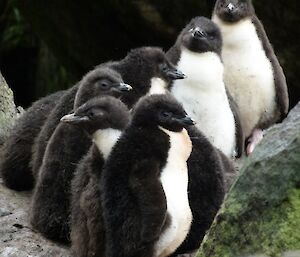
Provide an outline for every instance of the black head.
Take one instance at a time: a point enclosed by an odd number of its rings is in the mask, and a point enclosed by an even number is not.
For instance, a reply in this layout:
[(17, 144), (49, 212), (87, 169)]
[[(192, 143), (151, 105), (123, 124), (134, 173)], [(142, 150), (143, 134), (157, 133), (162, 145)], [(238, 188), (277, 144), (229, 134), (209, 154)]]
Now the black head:
[(120, 74), (116, 71), (110, 68), (105, 65), (101, 65), (96, 68), (85, 75), (80, 82), (78, 90), (75, 99), (74, 105), (74, 109), (78, 108), (81, 105), (90, 99), (99, 96), (108, 95), (116, 97), (120, 97), (121, 95), (128, 94), (132, 87), (124, 83), (122, 78)]
[(111, 67), (116, 70), (121, 74), (124, 81), (132, 86), (133, 90), (128, 94), (121, 97), (122, 101), (127, 104), (127, 106), (131, 107), (143, 96), (149, 93), (152, 85), (152, 78), (160, 78), (166, 83), (167, 87), (173, 79), (181, 79), (185, 77), (181, 72), (177, 70), (173, 64), (168, 60), (164, 52), (160, 48), (154, 47), (140, 47), (142, 48), (137, 48), (130, 51), (125, 58), (117, 62), (111, 63)]
[(140, 99), (133, 111), (132, 120), (132, 124), (141, 127), (151, 127), (156, 128), (160, 126), (171, 131), (178, 132), (184, 128), (195, 124), (193, 120), (189, 117), (187, 115), (183, 107), (174, 97), (169, 94), (156, 94), (154, 95), (146, 96)]
[(216, 15), (222, 20), (226, 22), (237, 22), (247, 17), (250, 17), (255, 13), (253, 5), (251, 0), (217, 0), (215, 5), (214, 14)]
[(66, 115), (61, 118), (61, 122), (67, 122), (65, 123), (76, 125), (85, 130), (89, 134), (91, 135), (98, 130), (101, 129), (111, 128), (121, 130), (125, 128), (129, 121), (129, 113), (128, 109), (120, 100), (110, 96), (100, 97), (94, 98), (90, 100), (75, 110), (75, 112), (71, 114)]
[(156, 77), (161, 78), (168, 81), (185, 78), (185, 75), (181, 71), (177, 70), (175, 66), (169, 61), (164, 52), (161, 48), (155, 47), (140, 47), (142, 48), (137, 48), (130, 51), (127, 57), (134, 60), (140, 68), (140, 73), (147, 72), (150, 78)]
[(192, 19), (188, 25), (182, 30), (181, 34), (178, 39), (183, 46), (192, 51), (201, 53), (206, 52), (215, 52), (221, 55), (222, 41), (221, 32), (216, 24), (209, 19), (205, 17), (197, 17)]

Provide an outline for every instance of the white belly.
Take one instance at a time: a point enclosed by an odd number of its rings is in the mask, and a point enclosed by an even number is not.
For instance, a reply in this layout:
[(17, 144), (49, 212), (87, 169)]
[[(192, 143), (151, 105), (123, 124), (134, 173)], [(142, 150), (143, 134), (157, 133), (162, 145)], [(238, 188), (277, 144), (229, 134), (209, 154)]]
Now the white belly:
[(175, 98), (182, 103), (186, 111), (196, 122), (197, 128), (209, 139), (212, 144), (223, 152), (227, 157), (233, 157), (236, 143), (236, 134), (235, 121), (230, 107), (223, 80), (223, 66), (217, 54), (211, 52), (199, 54), (183, 49), (180, 60), (177, 65), (178, 69), (187, 75), (187, 78), (183, 80), (175, 81), (171, 91)]
[(167, 256), (172, 253), (179, 247), (186, 237), (190, 228), (192, 220), (192, 213), (189, 205), (187, 188), (188, 186), (188, 171), (186, 162), (191, 152), (192, 148), (190, 139), (185, 129), (179, 133), (172, 132), (162, 129), (165, 132), (170, 136), (170, 148), (167, 163), (162, 172), (160, 179), (163, 187), (167, 202), (167, 211), (170, 217), (170, 224), (162, 234), (159, 239), (155, 247), (155, 257), (162, 257)]
[(223, 35), (223, 50), (222, 54), (224, 65), (224, 77), (225, 83), (239, 107), (243, 122), (245, 135), (248, 136), (255, 127), (273, 115), (276, 103), (275, 98), (276, 96), (272, 66), (264, 51), (262, 44), (257, 35), (255, 28), (250, 19), (244, 20), (235, 25), (228, 26), (214, 16), (214, 19), (220, 27)]

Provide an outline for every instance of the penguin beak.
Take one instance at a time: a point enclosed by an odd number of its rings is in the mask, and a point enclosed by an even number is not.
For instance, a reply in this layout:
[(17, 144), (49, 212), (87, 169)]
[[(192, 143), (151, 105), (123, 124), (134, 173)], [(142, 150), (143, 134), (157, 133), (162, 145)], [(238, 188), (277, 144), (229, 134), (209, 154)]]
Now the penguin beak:
[(231, 3), (230, 3), (227, 5), (227, 9), (230, 11), (228, 12), (232, 12), (234, 10), (235, 6)]
[(123, 83), (118, 83), (116, 84), (115, 84), (113, 88), (119, 92), (127, 92), (132, 90), (132, 87), (130, 85)]
[(176, 118), (176, 119), (179, 123), (185, 127), (187, 126), (191, 126), (196, 124), (196, 122), (188, 116), (186, 115), (185, 117), (181, 118)]
[(192, 34), (194, 38), (198, 39), (205, 38), (207, 36), (206, 32), (202, 30), (198, 27), (197, 27), (193, 30)]
[(182, 72), (181, 71), (174, 68), (169, 68), (163, 71), (167, 77), (171, 79), (171, 80), (175, 80), (182, 79), (186, 78), (186, 75)]
[(78, 124), (89, 120), (90, 119), (86, 116), (77, 116), (73, 113), (71, 114), (69, 114), (64, 116), (59, 120), (62, 122), (68, 123), (71, 124)]

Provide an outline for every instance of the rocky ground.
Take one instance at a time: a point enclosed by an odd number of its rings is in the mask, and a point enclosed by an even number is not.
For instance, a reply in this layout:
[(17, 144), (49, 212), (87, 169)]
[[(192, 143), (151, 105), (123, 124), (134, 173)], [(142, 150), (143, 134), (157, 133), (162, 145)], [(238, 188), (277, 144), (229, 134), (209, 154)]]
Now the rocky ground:
[(10, 190), (3, 186), (2, 180), (0, 180), (0, 256), (3, 257), (70, 257), (69, 250), (50, 241), (45, 239), (39, 234), (31, 229), (28, 223), (28, 211), (30, 200), (30, 193), (21, 193)]

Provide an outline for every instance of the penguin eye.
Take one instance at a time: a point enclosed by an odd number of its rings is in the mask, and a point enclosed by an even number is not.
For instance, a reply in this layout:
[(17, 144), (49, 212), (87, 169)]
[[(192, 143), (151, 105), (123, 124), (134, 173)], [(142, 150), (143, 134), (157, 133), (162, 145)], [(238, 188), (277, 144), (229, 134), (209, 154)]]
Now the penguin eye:
[(105, 82), (101, 82), (100, 84), (101, 88), (107, 88), (110, 86)]
[(88, 113), (88, 117), (92, 119), (95, 117), (95, 114), (91, 109)]
[(100, 89), (105, 90), (109, 88), (110, 88), (110, 84), (109, 81), (105, 80), (99, 80), (97, 83), (98, 87), (100, 87)]
[(161, 113), (161, 117), (165, 119), (170, 118), (172, 115), (172, 113), (167, 111), (162, 111)]
[(216, 36), (215, 33), (211, 32), (208, 33), (208, 38), (211, 40), (215, 39)]
[(106, 110), (107, 109), (103, 106), (102, 106), (100, 107), (99, 107), (91, 109), (87, 112), (87, 116), (92, 120), (93, 119), (98, 119), (104, 116), (105, 116)]
[(167, 72), (168, 71), (168, 67), (166, 63), (162, 63), (161, 65), (160, 63), (160, 70), (163, 72)]
[(225, 1), (221, 1), (220, 4), (221, 7), (226, 7), (226, 2)]

